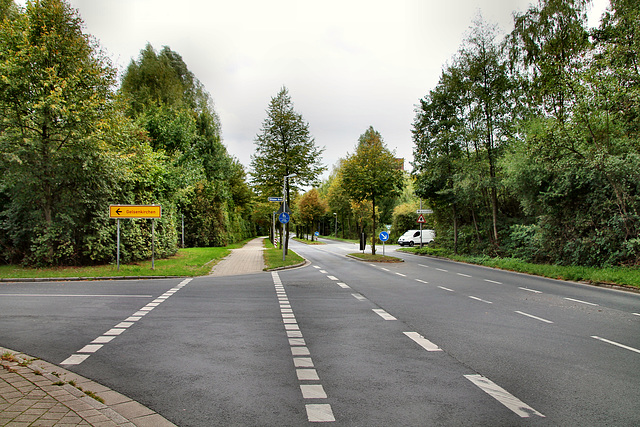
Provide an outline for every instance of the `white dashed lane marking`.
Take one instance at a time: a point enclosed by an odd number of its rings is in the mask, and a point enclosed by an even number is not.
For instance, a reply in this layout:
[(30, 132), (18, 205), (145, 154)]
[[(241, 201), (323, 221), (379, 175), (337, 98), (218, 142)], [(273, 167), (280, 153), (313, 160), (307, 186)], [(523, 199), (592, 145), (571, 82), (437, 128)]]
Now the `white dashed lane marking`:
[[(133, 325), (145, 315), (157, 307), (169, 297), (178, 291), (193, 279), (189, 278), (184, 280), (179, 284), (142, 308), (98, 337), (76, 352), (81, 354), (74, 354), (60, 363), (62, 365), (77, 365), (85, 361), (89, 356), (102, 348), (106, 344), (110, 342), (116, 337), (120, 335)], [(141, 294), (134, 297), (144, 297)]]
[(553, 323), (552, 321), (542, 318), (526, 313), (519, 311), (515, 311), (515, 313), (540, 321), (551, 324)]
[(593, 303), (580, 300), (571, 298), (566, 297), (568, 298), (564, 298), (564, 299), (569, 301), (576, 302), (587, 305), (594, 306), (598, 306), (598, 304)]
[(427, 351), (432, 352), (438, 351), (442, 351), (438, 346), (425, 338), (417, 332), (404, 332), (404, 334), (415, 342)]
[(534, 293), (539, 294), (543, 293), (542, 292), (537, 290), (535, 290), (524, 287), (519, 287), (519, 289)]
[(540, 417), (545, 417), (545, 416), (520, 400), (487, 378), (480, 375), (464, 375), (467, 379), (499, 402), (522, 418), (527, 418), (533, 415)]
[(384, 310), (382, 309), (372, 309), (372, 311), (373, 311), (385, 320), (393, 321), (397, 320), (396, 318)]
[(492, 304), (492, 302), (482, 299), (478, 297), (472, 296), (470, 296), (468, 297), (477, 301), (483, 302), (488, 304)]
[[(327, 399), (327, 395), (321, 384), (313, 383), (314, 382), (319, 382), (320, 378), (312, 360), (310, 351), (297, 322), (282, 282), (277, 272), (272, 272), (272, 276), (279, 302), (283, 323), (286, 331), (296, 373), (303, 399), (308, 400), (314, 400)], [(335, 418), (330, 404), (307, 403), (305, 406), (309, 422), (334, 422)], [(339, 283), (343, 287), (349, 288), (345, 283)], [(333, 280), (339, 280), (331, 276), (327, 276)], [(326, 274), (326, 271), (320, 270), (321, 273)]]
[(640, 353), (640, 349), (638, 349), (622, 344), (603, 338), (596, 336), (592, 336), (592, 338), (593, 338), (606, 343), (622, 348), (628, 350), (638, 353)]

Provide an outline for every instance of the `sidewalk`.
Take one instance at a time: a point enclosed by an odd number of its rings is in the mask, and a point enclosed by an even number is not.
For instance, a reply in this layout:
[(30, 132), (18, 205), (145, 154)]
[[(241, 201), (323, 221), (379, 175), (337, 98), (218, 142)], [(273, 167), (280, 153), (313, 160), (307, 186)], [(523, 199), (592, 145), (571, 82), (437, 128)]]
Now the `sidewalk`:
[(250, 274), (262, 272), (265, 267), (263, 255), (263, 243), (264, 237), (260, 237), (252, 240), (240, 249), (232, 249), (230, 254), (215, 265), (208, 276), (224, 276)]
[[(33, 359), (28, 356), (0, 347), (0, 426), (125, 426), (129, 427), (140, 426), (168, 427), (175, 425), (153, 411), (117, 392), (50, 363)], [(101, 399), (103, 403), (91, 396)]]

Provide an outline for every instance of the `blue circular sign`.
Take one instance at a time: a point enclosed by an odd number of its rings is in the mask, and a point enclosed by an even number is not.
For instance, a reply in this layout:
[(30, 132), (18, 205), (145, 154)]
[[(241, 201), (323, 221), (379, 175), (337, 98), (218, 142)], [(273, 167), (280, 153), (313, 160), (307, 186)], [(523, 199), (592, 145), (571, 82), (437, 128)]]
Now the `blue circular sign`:
[(284, 224), (288, 223), (290, 220), (290, 216), (287, 212), (283, 212), (281, 213), (280, 213), (278, 218), (281, 223)]
[(384, 231), (382, 231), (379, 236), (379, 239), (384, 242), (388, 240), (389, 238), (389, 233)]
[(317, 231), (313, 234), (317, 237), (319, 236), (319, 232)]

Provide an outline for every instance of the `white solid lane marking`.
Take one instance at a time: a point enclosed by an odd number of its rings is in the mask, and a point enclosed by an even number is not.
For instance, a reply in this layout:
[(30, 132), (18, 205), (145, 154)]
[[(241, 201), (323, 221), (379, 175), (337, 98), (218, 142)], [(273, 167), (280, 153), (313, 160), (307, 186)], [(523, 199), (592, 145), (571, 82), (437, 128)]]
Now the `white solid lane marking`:
[(541, 417), (545, 417), (545, 416), (520, 400), (487, 378), (480, 375), (463, 375), (469, 380), (485, 392), (497, 400), (506, 407), (522, 418), (527, 418), (533, 415)]
[(397, 320), (396, 318), (384, 310), (382, 309), (372, 309), (372, 311), (373, 311), (385, 320), (389, 320), (392, 321)]
[(454, 290), (441, 286), (439, 286), (437, 287), (443, 290), (451, 292), (455, 292)]
[(460, 273), (455, 273), (460, 276), (467, 277), (471, 278), (472, 276), (466, 274)]
[(523, 315), (546, 323), (552, 324), (553, 322), (546, 319), (535, 316), (524, 312), (519, 311), (515, 311), (515, 313)]
[(150, 298), (154, 295), (120, 295), (98, 294), (0, 294), (3, 297), (7, 296), (22, 297), (80, 297), (103, 298)]
[(338, 281), (339, 279), (334, 276), (329, 275), (329, 276), (326, 277), (329, 278), (329, 279), (334, 281)]
[(294, 366), (298, 368), (299, 367), (314, 367), (314, 365), (311, 357), (295, 357), (293, 358), (294, 362)]
[(353, 297), (361, 301), (365, 301), (368, 299), (361, 294), (355, 293), (351, 295), (353, 296)]
[(332, 411), (331, 405), (327, 404), (307, 404), (305, 405), (309, 422), (334, 422), (335, 418)]
[(302, 393), (304, 399), (326, 399), (327, 397), (322, 385), (316, 384), (318, 385), (313, 385), (301, 384), (300, 386)]
[(596, 339), (609, 344), (628, 350), (638, 353), (640, 353), (640, 349), (638, 349), (628, 346), (603, 338), (596, 336), (592, 336), (592, 338)]
[(482, 279), (487, 282), (496, 284), (500, 284), (500, 285), (504, 283), (496, 281), (495, 281), (487, 279)]
[(397, 272), (395, 274), (403, 277), (407, 277), (405, 276), (407, 275)]
[(306, 369), (296, 369), (296, 373), (298, 380), (303, 381), (318, 381), (319, 377), (316, 370), (312, 368), (308, 369), (304, 368)]
[(519, 289), (534, 293), (539, 294), (540, 294), (543, 292), (536, 290), (531, 289), (524, 287), (518, 287)]
[(485, 300), (482, 299), (478, 297), (473, 296), (469, 296), (469, 298), (482, 302), (489, 304), (492, 304), (492, 302)]
[(420, 279), (414, 279), (417, 281), (424, 284), (428, 284), (429, 283), (425, 281)]
[(416, 332), (404, 332), (404, 334), (415, 342), (422, 347), (427, 351), (432, 352), (439, 351), (443, 351), (439, 347), (422, 336)]
[(571, 298), (565, 298), (563, 299), (567, 300), (584, 304), (592, 306), (598, 306), (598, 304), (593, 303), (580, 300)]
[(89, 354), (81, 354), (83, 355), (78, 354), (74, 354), (66, 359), (62, 362), (59, 364), (64, 365), (77, 365), (81, 363), (85, 360), (91, 355)]
[(78, 353), (94, 353), (98, 350), (103, 347), (103, 344), (88, 344), (90, 345), (85, 345), (82, 349), (78, 350)]

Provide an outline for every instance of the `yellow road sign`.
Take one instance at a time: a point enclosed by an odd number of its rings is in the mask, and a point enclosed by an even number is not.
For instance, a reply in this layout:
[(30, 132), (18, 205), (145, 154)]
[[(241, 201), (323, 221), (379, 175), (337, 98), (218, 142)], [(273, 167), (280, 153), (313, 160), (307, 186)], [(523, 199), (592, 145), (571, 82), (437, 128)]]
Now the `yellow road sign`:
[(137, 218), (161, 218), (161, 205), (110, 205), (110, 218), (116, 219)]

